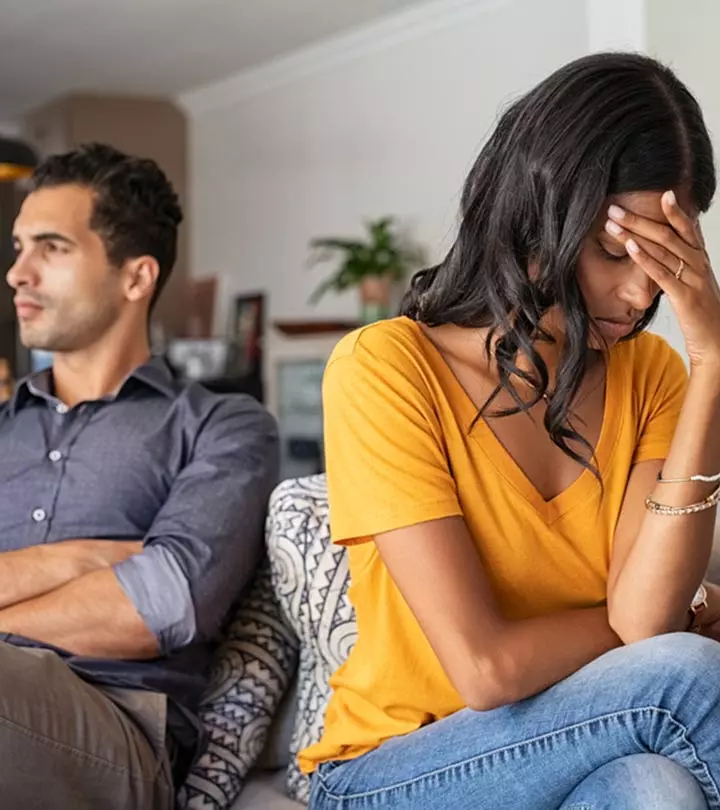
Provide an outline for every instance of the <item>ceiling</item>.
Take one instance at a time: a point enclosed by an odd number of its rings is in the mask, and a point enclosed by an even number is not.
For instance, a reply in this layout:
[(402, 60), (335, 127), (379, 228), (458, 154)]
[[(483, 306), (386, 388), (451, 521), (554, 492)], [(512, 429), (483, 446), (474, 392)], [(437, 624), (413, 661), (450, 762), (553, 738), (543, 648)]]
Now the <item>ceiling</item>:
[(402, 9), (420, 4), (420, 0), (0, 0), (0, 121), (7, 121), (51, 98), (76, 91), (175, 96)]

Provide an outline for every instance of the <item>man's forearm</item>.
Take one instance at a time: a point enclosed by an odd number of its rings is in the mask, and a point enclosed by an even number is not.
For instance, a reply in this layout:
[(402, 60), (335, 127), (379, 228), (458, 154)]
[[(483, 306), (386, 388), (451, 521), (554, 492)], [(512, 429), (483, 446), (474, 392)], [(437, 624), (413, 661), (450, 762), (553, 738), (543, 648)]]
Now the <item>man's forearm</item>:
[(48, 593), (77, 578), (96, 570), (107, 568), (119, 561), (142, 550), (142, 541), (82, 540), (71, 540), (35, 546), (0, 554), (0, 609)]
[(112, 569), (98, 570), (75, 579), (50, 592), (0, 610), (0, 632), (11, 633), (54, 645), (77, 655), (121, 659), (150, 659), (159, 654), (157, 641), (121, 587)]

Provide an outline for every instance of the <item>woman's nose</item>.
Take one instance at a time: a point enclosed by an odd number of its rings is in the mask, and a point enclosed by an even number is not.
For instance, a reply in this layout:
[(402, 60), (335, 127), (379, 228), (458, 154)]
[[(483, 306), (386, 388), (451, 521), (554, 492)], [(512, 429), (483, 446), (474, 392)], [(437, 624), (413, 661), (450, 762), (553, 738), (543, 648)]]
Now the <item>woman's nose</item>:
[(625, 303), (629, 304), (635, 309), (641, 311), (648, 309), (652, 304), (659, 290), (656, 284), (639, 266), (633, 265), (621, 287), (620, 292), (620, 297)]

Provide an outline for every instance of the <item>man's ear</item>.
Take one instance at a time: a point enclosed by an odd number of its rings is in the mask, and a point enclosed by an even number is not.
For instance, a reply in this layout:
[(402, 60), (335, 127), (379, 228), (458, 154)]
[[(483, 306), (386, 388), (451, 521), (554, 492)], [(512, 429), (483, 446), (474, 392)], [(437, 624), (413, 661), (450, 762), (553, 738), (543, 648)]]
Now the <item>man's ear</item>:
[(141, 256), (127, 261), (124, 268), (125, 282), (125, 295), (128, 301), (136, 302), (151, 297), (155, 289), (159, 275), (159, 266), (157, 260), (150, 256)]
[(536, 282), (538, 278), (540, 270), (539, 265), (536, 259), (531, 258), (528, 262), (528, 277), (531, 282)]

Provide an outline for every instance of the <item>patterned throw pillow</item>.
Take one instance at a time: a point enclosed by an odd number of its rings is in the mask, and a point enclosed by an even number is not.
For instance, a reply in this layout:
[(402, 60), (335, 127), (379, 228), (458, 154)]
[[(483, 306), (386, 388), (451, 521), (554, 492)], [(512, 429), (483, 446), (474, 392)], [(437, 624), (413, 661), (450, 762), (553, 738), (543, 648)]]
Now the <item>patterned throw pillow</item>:
[(330, 541), (327, 495), (325, 475), (283, 482), (276, 490), (270, 500), (267, 540), (273, 586), (286, 619), (300, 639), (300, 654), (298, 674), (298, 706), (291, 746), (291, 761), (288, 771), (288, 793), (298, 801), (307, 802), (309, 797), (309, 780), (299, 770), (295, 757), (300, 750), (318, 741), (322, 732), (325, 711), (331, 692), (328, 681), (333, 672), (345, 661), (357, 637), (354, 612), (347, 596), (349, 577), (346, 551), (341, 547), (333, 546)]
[(267, 559), (260, 569), (248, 593), (241, 601), (224, 634), (222, 643), (215, 655), (209, 686), (200, 706), (199, 715), (206, 729), (209, 739), (207, 750), (193, 768), (177, 799), (177, 807), (183, 810), (226, 810), (232, 806), (242, 789), (246, 775), (259, 758), (275, 711), (295, 671), (297, 652), (297, 637), (285, 622), (271, 581)]

